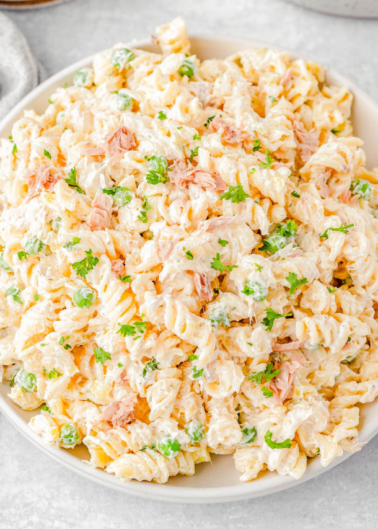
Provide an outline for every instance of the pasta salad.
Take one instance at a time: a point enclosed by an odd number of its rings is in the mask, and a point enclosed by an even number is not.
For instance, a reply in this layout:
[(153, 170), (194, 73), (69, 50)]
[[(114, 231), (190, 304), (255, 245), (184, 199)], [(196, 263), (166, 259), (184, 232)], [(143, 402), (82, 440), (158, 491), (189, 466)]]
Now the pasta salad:
[(1, 304), (0, 379), (11, 382), (9, 397), (24, 410), (39, 410), (28, 426), (51, 447), (70, 449), (83, 442), (90, 452), (90, 464), (124, 480), (165, 482), (176, 474), (194, 475), (196, 464), (210, 461), (211, 454), (232, 454), (242, 481), (251, 481), (266, 469), (299, 479), (305, 471), (308, 459), (318, 457), (324, 467), (344, 451), (358, 451), (359, 404), (373, 401), (378, 393), (378, 325), (375, 313), (378, 294), (377, 232), (378, 172), (366, 170), (362, 141), (353, 135), (350, 121), (352, 96), (347, 88), (326, 85), (324, 69), (315, 62), (291, 59), (288, 53), (264, 49), (242, 51), (222, 60), (200, 60), (191, 53), (185, 22), (180, 17), (158, 28), (155, 43), (160, 45), (161, 54), (130, 48), (121, 43), (95, 58), (92, 66), (76, 72), (72, 86), (62, 86), (51, 95), (43, 115), (29, 109), (13, 126), (11, 136), (0, 143), (1, 216), (0, 221), (0, 292)]

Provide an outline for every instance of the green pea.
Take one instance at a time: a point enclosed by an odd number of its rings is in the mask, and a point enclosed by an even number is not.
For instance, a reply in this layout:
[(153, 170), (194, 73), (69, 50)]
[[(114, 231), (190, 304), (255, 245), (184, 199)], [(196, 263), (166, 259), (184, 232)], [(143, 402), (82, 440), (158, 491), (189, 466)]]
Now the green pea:
[(13, 270), (7, 263), (4, 259), (3, 253), (1, 253), (0, 256), (0, 268), (5, 271), (8, 272), (13, 272)]
[(185, 59), (183, 63), (178, 70), (179, 75), (183, 77), (184, 76), (186, 76), (190, 78), (194, 76), (195, 69), (195, 65), (192, 61), (186, 60)]
[(268, 289), (267, 285), (263, 282), (258, 280), (251, 280), (246, 283), (242, 292), (247, 296), (251, 296), (254, 301), (259, 302), (265, 300), (268, 294)]
[(122, 111), (126, 111), (131, 109), (133, 105), (134, 101), (125, 91), (121, 89), (117, 94), (116, 105), (117, 110)]
[(36, 381), (36, 377), (34, 374), (30, 373), (23, 369), (21, 369), (17, 374), (16, 378), (17, 382), (21, 387), (23, 391), (28, 392), (33, 392), (35, 391), (37, 386)]
[(41, 252), (45, 248), (45, 244), (44, 244), (37, 238), (32, 238), (27, 241), (25, 245), (25, 248), (30, 255), (36, 255)]
[(95, 291), (88, 287), (82, 287), (75, 291), (73, 297), (73, 301), (76, 306), (83, 309), (92, 307), (91, 306), (95, 303), (96, 299), (96, 295)]
[(351, 186), (351, 190), (353, 195), (359, 195), (361, 199), (369, 200), (371, 196), (372, 192), (372, 186), (370, 182), (366, 180), (362, 179), (361, 179), (354, 181)]
[(133, 198), (133, 194), (131, 190), (125, 187), (119, 187), (113, 197), (114, 203), (115, 205), (121, 207), (126, 205), (130, 203)]
[(287, 241), (286, 237), (276, 234), (277, 235), (272, 235), (263, 240), (264, 246), (268, 247), (265, 249), (264, 247), (264, 250), (269, 252), (270, 253), (274, 253), (283, 248), (287, 245)]
[(66, 424), (61, 427), (60, 434), (60, 438), (63, 444), (71, 446), (76, 444), (79, 440), (79, 434), (75, 426), (70, 424)]
[(120, 70), (123, 70), (128, 63), (132, 61), (135, 57), (135, 54), (130, 50), (126, 48), (119, 48), (115, 50), (114, 50), (111, 55), (111, 61), (113, 65), (114, 66)]
[(193, 420), (193, 421), (189, 423), (185, 429), (186, 432), (189, 436), (193, 442), (198, 442), (202, 440), (205, 434), (205, 427), (199, 421)]
[(257, 431), (255, 427), (251, 428), (243, 428), (242, 431), (243, 436), (240, 445), (247, 445), (253, 442), (255, 439), (257, 435)]
[(56, 119), (56, 124), (63, 127), (64, 125), (64, 119), (66, 114), (65, 111), (61, 111), (57, 114)]
[(61, 228), (62, 224), (62, 218), (58, 217), (58, 218), (51, 220), (50, 223), (51, 228), (55, 231), (57, 231)]
[(94, 76), (92, 72), (89, 70), (84, 68), (78, 71), (74, 74), (73, 82), (76, 87), (89, 87), (93, 85)]
[(166, 436), (162, 437), (158, 443), (158, 449), (162, 455), (168, 458), (173, 458), (177, 456), (181, 450), (181, 444), (175, 439), (174, 439), (169, 435), (164, 435)]
[(163, 175), (167, 172), (168, 168), (168, 163), (165, 157), (153, 155), (148, 161), (150, 170), (158, 173), (162, 175)]

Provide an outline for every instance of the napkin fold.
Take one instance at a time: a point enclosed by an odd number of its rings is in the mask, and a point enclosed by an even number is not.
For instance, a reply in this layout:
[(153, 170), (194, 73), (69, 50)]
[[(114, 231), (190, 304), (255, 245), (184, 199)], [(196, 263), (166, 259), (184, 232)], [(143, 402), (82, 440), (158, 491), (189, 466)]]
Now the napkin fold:
[(10, 19), (0, 12), (0, 121), (11, 111), (18, 102), (42, 81), (46, 78), (46, 74), (42, 66), (37, 62), (32, 53), (24, 36)]

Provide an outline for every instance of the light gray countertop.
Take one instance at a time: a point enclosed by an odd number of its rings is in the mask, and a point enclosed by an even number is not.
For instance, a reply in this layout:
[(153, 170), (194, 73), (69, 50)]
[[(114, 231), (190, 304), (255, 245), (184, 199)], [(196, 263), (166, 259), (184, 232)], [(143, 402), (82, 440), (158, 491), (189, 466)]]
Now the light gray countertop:
[[(199, 527), (206, 529), (284, 528), (299, 529), (337, 528), (370, 529), (378, 525), (377, 491), (378, 479), (378, 437), (341, 465), (321, 476), (296, 488), (264, 498), (230, 504), (196, 506), (155, 502), (124, 495), (86, 481), (49, 458), (22, 437), (4, 417), (0, 415), (0, 529), (111, 529), (117, 527), (137, 529), (169, 528), (180, 529)], [(6, 12), (24, 33), (34, 53), (50, 75), (79, 59), (110, 46), (116, 42), (145, 37), (154, 32), (155, 26), (181, 14), (187, 21), (190, 34), (205, 33), (211, 35), (259, 39), (303, 53), (339, 71), (377, 100), (378, 72), (378, 20), (361, 20), (333, 17), (309, 11), (274, 0), (74, 0), (54, 7), (26, 12)]]

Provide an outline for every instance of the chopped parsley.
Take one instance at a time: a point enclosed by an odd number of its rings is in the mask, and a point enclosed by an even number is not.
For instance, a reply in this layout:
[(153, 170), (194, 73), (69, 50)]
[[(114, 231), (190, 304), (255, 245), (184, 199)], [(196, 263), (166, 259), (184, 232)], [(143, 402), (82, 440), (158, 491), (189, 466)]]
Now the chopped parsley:
[(77, 174), (76, 169), (74, 166), (69, 172), (68, 174), (68, 178), (63, 180), (71, 187), (75, 188), (78, 193), (84, 194), (84, 192), (77, 183), (76, 178), (77, 178)]
[(169, 181), (169, 179), (166, 173), (168, 169), (168, 163), (165, 157), (153, 155), (149, 160), (149, 167), (150, 169), (146, 176), (146, 180), (148, 184), (156, 185), (160, 183), (165, 183)]
[(226, 247), (229, 243), (229, 241), (220, 239), (219, 238), (218, 242), (222, 247)]
[(78, 244), (81, 240), (80, 238), (76, 237), (74, 237), (72, 241), (64, 245), (63, 248), (67, 249), (67, 251), (71, 252), (75, 249), (74, 246)]
[(139, 216), (138, 214), (138, 219), (143, 223), (147, 223), (148, 221), (147, 212), (152, 209), (151, 208), (146, 197), (144, 196), (143, 195), (142, 211), (141, 209)]
[(192, 151), (191, 149), (190, 159), (190, 163), (192, 163), (194, 157), (198, 156), (198, 154), (199, 146), (195, 147)]
[(213, 288), (213, 292), (217, 295), (219, 294), (220, 290), (217, 288)]
[(331, 294), (335, 293), (337, 291), (337, 287), (332, 287), (334, 288), (328, 287), (327, 288), (328, 292)]
[(195, 134), (193, 137), (193, 141), (197, 140), (201, 140), (203, 138), (196, 133)]
[(53, 102), (49, 97), (48, 102), (49, 104), (53, 104)]
[(331, 132), (334, 134), (338, 134), (340, 131), (336, 129), (331, 129)]
[(15, 155), (17, 153), (18, 149), (16, 144), (14, 144), (12, 150), (12, 155)]
[(59, 340), (59, 345), (63, 346), (65, 350), (72, 349), (71, 345), (67, 344), (64, 345), (64, 342), (70, 339), (70, 335), (65, 337), (63, 335)]
[(122, 368), (123, 366), (123, 364), (122, 363), (118, 363), (117, 366), (118, 368)]
[(260, 272), (261, 272), (263, 268), (262, 265), (260, 265), (256, 263), (254, 263), (257, 271)]
[(138, 321), (134, 322), (134, 325), (140, 333), (144, 333), (146, 331), (147, 327), (147, 322), (136, 322)]
[(19, 304), (24, 304), (19, 296), (21, 292), (21, 290), (20, 288), (15, 286), (12, 286), (8, 288), (5, 293), (5, 296), (11, 296), (15, 302), (16, 302)]
[(233, 203), (240, 203), (244, 201), (246, 201), (244, 200), (250, 196), (244, 191), (244, 190), (241, 184), (237, 184), (236, 186), (231, 186), (230, 184), (228, 191), (220, 195), (220, 199), (232, 200), (230, 201)]
[(262, 142), (258, 139), (254, 140), (253, 141), (253, 152), (255, 152), (261, 149), (262, 148), (261, 143)]
[(292, 443), (290, 439), (286, 439), (286, 440), (280, 443), (274, 442), (272, 440), (272, 433), (269, 429), (265, 434), (264, 438), (266, 443), (270, 448), (275, 449), (282, 449), (287, 448), (287, 449), (291, 448)]
[(105, 351), (100, 347), (96, 348), (94, 350), (95, 361), (100, 363), (103, 365), (106, 361), (111, 360), (111, 354)]
[(27, 258), (29, 254), (27, 252), (23, 251), (19, 251), (18, 253), (17, 251), (18, 258), (21, 262), (22, 259), (27, 259)]
[(163, 111), (159, 111), (159, 113), (157, 119), (161, 120), (162, 121), (166, 119), (167, 119), (167, 117)]
[(51, 155), (50, 152), (45, 149), (44, 150), (44, 156), (45, 156), (50, 159), (51, 159)]
[(48, 412), (50, 414), (52, 413), (50, 408), (46, 405), (44, 405), (43, 407), (42, 405), (42, 410)]
[(147, 363), (144, 368), (142, 372), (142, 377), (145, 378), (146, 378), (147, 375), (152, 372), (159, 369), (157, 361), (155, 358), (152, 358), (152, 360), (148, 362)]
[(198, 359), (197, 355), (193, 354), (190, 354), (188, 357), (189, 361), (193, 361), (197, 359)]
[(85, 251), (86, 257), (81, 261), (76, 262), (72, 264), (72, 268), (74, 269), (78, 276), (85, 278), (86, 278), (87, 274), (98, 264), (99, 260), (97, 257), (93, 257), (92, 254), (92, 249)]
[(280, 374), (281, 370), (277, 369), (272, 371), (273, 366), (273, 362), (269, 362), (265, 370), (254, 373), (248, 375), (248, 379), (259, 384), (263, 384), (263, 380), (265, 380), (264, 383), (267, 383)]
[(132, 325), (123, 325), (119, 324), (120, 326), (119, 330), (116, 332), (122, 335), (123, 337), (130, 336), (134, 336), (136, 333), (136, 328)]
[(265, 308), (266, 315), (262, 322), (267, 328), (268, 331), (271, 331), (273, 327), (274, 322), (276, 319), (290, 317), (292, 316), (292, 313), (282, 314), (280, 314), (276, 312), (272, 309), (271, 308), (267, 308), (266, 310)]
[(229, 271), (229, 272), (233, 271), (231, 270), (238, 267), (235, 265), (230, 265), (226, 266), (221, 262), (219, 252), (218, 254), (217, 252), (216, 257), (214, 257), (211, 263), (211, 268), (213, 268), (215, 270), (222, 272), (225, 270)]
[(204, 369), (202, 369), (198, 370), (196, 366), (193, 366), (192, 370), (192, 374), (189, 377), (193, 380), (199, 380), (197, 379), (203, 378)]
[(285, 223), (279, 224), (275, 229), (268, 237), (263, 240), (263, 245), (257, 251), (265, 251), (272, 254), (285, 247), (288, 243), (287, 239), (291, 237), (295, 237), (298, 226), (294, 221), (290, 219)]
[(193, 260), (194, 258), (194, 257), (191, 251), (186, 251), (186, 255), (189, 260)]
[(269, 99), (270, 99), (272, 103), (276, 103), (279, 101), (273, 96), (269, 95)]
[(319, 236), (321, 238), (329, 239), (328, 238), (328, 231), (334, 231), (344, 233), (344, 234), (348, 234), (349, 233), (348, 229), (354, 226), (354, 224), (349, 224), (351, 225), (342, 225), (338, 228), (330, 228), (326, 229), (324, 233)]
[(262, 392), (265, 398), (271, 398), (273, 395), (273, 391), (272, 391), (265, 386), (264, 385), (261, 389)]
[(209, 117), (205, 123), (204, 124), (205, 127), (209, 127), (207, 126), (213, 121), (216, 116), (214, 115), (210, 117)]
[(127, 275), (123, 277), (119, 275), (118, 277), (120, 281), (122, 281), (124, 283), (131, 283), (132, 281), (131, 276), (129, 275)]
[(298, 280), (297, 275), (296, 273), (289, 272), (289, 274), (286, 278), (286, 279), (290, 284), (290, 290), (289, 295), (293, 295), (296, 289), (301, 286), (308, 283), (308, 282), (307, 278), (305, 278)]
[(270, 154), (270, 153), (269, 149), (266, 149), (266, 155), (265, 162), (259, 162), (258, 165), (259, 166), (264, 169), (269, 169), (274, 162), (274, 160)]
[(291, 192), (291, 196), (292, 196), (299, 199), (300, 197), (300, 196), (295, 190)]

